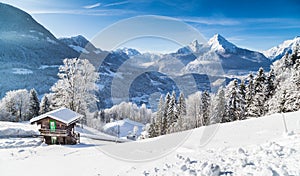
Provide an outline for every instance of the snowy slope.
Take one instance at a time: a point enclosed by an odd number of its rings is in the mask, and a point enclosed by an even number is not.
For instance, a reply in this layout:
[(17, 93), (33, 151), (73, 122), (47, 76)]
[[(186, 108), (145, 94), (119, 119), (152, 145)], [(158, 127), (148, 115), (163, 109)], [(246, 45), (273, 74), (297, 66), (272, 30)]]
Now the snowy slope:
[(273, 61), (275, 61), (283, 57), (285, 53), (292, 53), (292, 51), (297, 44), (299, 45), (300, 43), (300, 37), (298, 36), (291, 40), (287, 40), (280, 44), (280, 45), (270, 48), (269, 50), (263, 51), (263, 53), (265, 56)]
[(81, 35), (77, 35), (79, 36), (76, 36), (68, 38), (60, 38), (59, 40), (63, 43), (65, 44), (79, 53), (84, 54), (90, 54), (92, 53), (96, 55), (101, 53), (103, 51), (97, 48), (84, 37)]
[[(191, 131), (173, 134), (151, 139), (120, 144), (106, 144), (91, 140), (83, 139), (82, 144), (73, 146), (48, 146), (44, 145), (36, 147), (0, 149), (0, 169), (2, 174), (7, 175), (41, 175), (53, 175), (53, 172), (44, 172), (55, 163), (55, 172), (59, 175), (66, 173), (76, 176), (87, 175), (131, 175), (209, 175), (213, 176), (224, 175), (259, 175), (263, 176), (270, 175), (277, 176), (300, 175), (300, 170), (299, 166), (300, 158), (300, 112), (286, 113), (285, 116), (289, 133), (285, 133), (282, 116), (280, 114), (223, 124), (219, 126), (202, 127)], [(207, 134), (211, 137), (208, 142), (204, 140), (203, 134)], [(215, 131), (214, 135), (207, 133)], [(34, 166), (34, 170), (29, 169)], [(17, 164), (18, 169), (15, 168)]]
[(119, 120), (114, 122), (108, 123), (105, 126), (104, 124), (103, 130), (105, 133), (116, 136), (118, 135), (118, 127), (119, 129), (119, 137), (124, 138), (126, 138), (129, 133), (133, 133), (133, 130), (135, 126), (138, 128), (136, 134), (137, 137), (140, 136), (142, 131), (143, 131), (144, 125), (140, 123), (133, 121), (129, 119), (122, 119), (124, 120)]

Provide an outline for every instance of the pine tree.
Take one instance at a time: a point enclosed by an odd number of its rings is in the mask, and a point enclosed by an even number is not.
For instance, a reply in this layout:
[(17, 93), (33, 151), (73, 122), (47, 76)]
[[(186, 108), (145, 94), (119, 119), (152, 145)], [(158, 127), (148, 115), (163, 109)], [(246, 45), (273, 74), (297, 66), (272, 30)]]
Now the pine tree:
[(178, 108), (179, 116), (181, 117), (186, 115), (187, 113), (186, 107), (186, 103), (185, 98), (183, 93), (181, 92), (179, 97), (178, 104)]
[(273, 69), (271, 69), (266, 79), (266, 83), (264, 91), (264, 93), (266, 97), (266, 99), (270, 99), (274, 94), (276, 88), (274, 82), (275, 78), (275, 74)]
[(263, 68), (260, 68), (259, 71), (258, 71), (254, 81), (254, 88), (255, 94), (263, 92), (264, 85), (266, 80), (266, 76), (265, 76)]
[(288, 88), (286, 88), (286, 92), (284, 108), (285, 112), (291, 112), (296, 111), (300, 109), (300, 60), (298, 59), (294, 65), (291, 70), (292, 74), (290, 78), (289, 78), (284, 81), (284, 85)]
[(157, 131), (155, 127), (156, 127), (155, 119), (153, 117), (150, 124), (149, 131), (148, 132), (149, 138), (157, 137), (158, 135)]
[(242, 80), (239, 86), (238, 95), (240, 100), (239, 104), (240, 108), (239, 120), (241, 120), (245, 118), (246, 110), (246, 89), (245, 82), (246, 81)]
[(100, 115), (100, 119), (102, 123), (106, 123), (107, 122), (105, 118), (105, 111), (103, 110), (101, 110), (100, 113), (99, 117)]
[(34, 117), (37, 117), (39, 114), (40, 108), (40, 104), (38, 98), (37, 93), (35, 89), (31, 89), (29, 95), (29, 112), (27, 121), (28, 120), (29, 120)]
[(235, 79), (228, 85), (229, 93), (228, 111), (228, 121), (232, 121), (239, 120), (240, 118), (241, 111), (240, 104), (240, 99), (238, 91), (238, 81)]
[(292, 64), (291, 58), (288, 52), (286, 52), (284, 58), (284, 64), (285, 68), (288, 68), (293, 65)]
[(255, 94), (253, 98), (252, 102), (249, 108), (249, 115), (253, 117), (258, 117), (262, 116), (266, 113), (265, 104), (266, 99), (264, 93), (263, 89), (264, 90), (266, 78), (264, 72), (263, 68), (260, 68), (259, 71), (258, 71), (254, 81), (254, 86)]
[(176, 110), (176, 94), (173, 90), (172, 95), (169, 102), (167, 113), (168, 124), (168, 128), (167, 132), (170, 133), (175, 129), (171, 129), (174, 127), (174, 123), (177, 121)]
[(50, 104), (50, 102), (47, 95), (44, 95), (41, 101), (40, 107), (40, 111), (39, 114), (43, 114), (48, 112), (51, 111)]
[(300, 56), (298, 56), (299, 51), (300, 53), (300, 47), (298, 43), (297, 43), (293, 50), (293, 54), (292, 52), (290, 59), (292, 67), (296, 62), (296, 59), (297, 61), (300, 57)]
[(253, 75), (250, 73), (248, 77), (248, 83), (246, 87), (245, 104), (246, 102), (245, 109), (245, 115), (246, 117), (250, 115), (249, 112), (250, 114), (250, 106), (252, 103), (254, 94), (255, 94), (254, 88)]
[(171, 100), (171, 97), (169, 93), (168, 92), (165, 98), (164, 110), (163, 114), (163, 118), (161, 132), (162, 135), (167, 134), (167, 130), (169, 126), (168, 127), (169, 123), (168, 112), (170, 100)]
[(226, 117), (227, 107), (225, 97), (225, 92), (223, 87), (221, 86), (218, 90), (218, 91), (214, 97), (211, 104), (212, 104), (212, 112), (211, 123), (215, 123), (226, 122)]
[(163, 96), (161, 95), (158, 106), (158, 108), (156, 116), (156, 127), (155, 127), (157, 130), (158, 135), (162, 135), (163, 122), (164, 116), (164, 103)]
[(201, 106), (202, 118), (201, 123), (202, 121), (202, 126), (204, 126), (209, 125), (210, 121), (210, 96), (208, 92), (206, 91), (205, 90), (202, 94), (201, 99)]
[(183, 93), (181, 92), (179, 97), (178, 104), (176, 110), (177, 108), (177, 122), (175, 126), (176, 129), (175, 130), (176, 132), (181, 131), (185, 130), (184, 129), (184, 119), (187, 114), (186, 103), (185, 98)]

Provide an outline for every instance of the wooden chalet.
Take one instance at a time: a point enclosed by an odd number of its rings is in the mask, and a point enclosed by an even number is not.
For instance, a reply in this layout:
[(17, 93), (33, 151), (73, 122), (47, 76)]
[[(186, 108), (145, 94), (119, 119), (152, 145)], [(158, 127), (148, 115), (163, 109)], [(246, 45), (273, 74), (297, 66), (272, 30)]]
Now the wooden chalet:
[(69, 109), (63, 107), (56, 110), (52, 111), (31, 119), (30, 122), (32, 124), (36, 123), (40, 128), (39, 130), (41, 135), (44, 137), (45, 143), (50, 144), (75, 144), (79, 143), (80, 139), (80, 135), (79, 133), (75, 133), (74, 128), (76, 124), (83, 116)]

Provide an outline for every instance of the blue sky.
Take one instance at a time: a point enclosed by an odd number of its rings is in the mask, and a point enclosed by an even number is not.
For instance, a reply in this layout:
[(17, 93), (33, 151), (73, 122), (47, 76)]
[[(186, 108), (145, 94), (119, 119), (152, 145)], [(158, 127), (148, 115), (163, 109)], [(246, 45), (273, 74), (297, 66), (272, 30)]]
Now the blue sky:
[[(1, 0), (1, 2), (13, 5), (22, 9), (31, 14), (36, 20), (47, 28), (57, 37), (66, 37), (80, 34), (91, 40), (98, 32), (115, 23), (121, 20), (139, 15), (155, 15), (166, 16), (178, 19), (196, 28), (207, 40), (217, 32), (222, 35), (230, 41), (241, 47), (257, 50), (264, 50), (279, 44), (284, 40), (291, 39), (300, 34), (300, 0), (213, 0), (192, 0), (188, 1), (184, 0), (125, 0), (121, 1), (107, 0), (5, 0)], [(160, 40), (150, 39), (127, 42), (124, 46), (134, 47), (143, 51), (148, 51), (167, 52), (175, 49), (180, 46), (169, 42), (164, 43)]]

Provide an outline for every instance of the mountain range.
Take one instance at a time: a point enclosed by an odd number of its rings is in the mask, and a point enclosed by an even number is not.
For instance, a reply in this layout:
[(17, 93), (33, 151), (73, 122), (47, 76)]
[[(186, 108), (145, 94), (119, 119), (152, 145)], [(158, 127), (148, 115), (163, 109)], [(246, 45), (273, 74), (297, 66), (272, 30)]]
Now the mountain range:
[(219, 34), (214, 35), (206, 44), (200, 43), (196, 40), (172, 53), (166, 54), (141, 53), (135, 49), (129, 48), (123, 48), (112, 51), (105, 51), (96, 47), (81, 35), (75, 37), (58, 39), (29, 15), (25, 12), (12, 6), (0, 3), (0, 97), (4, 97), (6, 91), (24, 88), (28, 89), (35, 88), (40, 95), (49, 92), (50, 87), (57, 81), (58, 66), (62, 65), (63, 58), (72, 58), (77, 57), (89, 59), (99, 72), (100, 78), (98, 82), (99, 90), (99, 107), (109, 107), (121, 101), (132, 101), (140, 105), (145, 102), (147, 106), (155, 109), (155, 105), (161, 93), (165, 94), (174, 90), (177, 92), (182, 91), (187, 95), (199, 90), (204, 90), (215, 91), (216, 87), (223, 83), (228, 83), (234, 77), (256, 71), (261, 67), (268, 71), (272, 62), (282, 57), (286, 52), (290, 52), (296, 45), (300, 41), (300, 37), (286, 41), (282, 44), (269, 50), (262, 52), (253, 51), (246, 49), (240, 48), (227, 40)]

